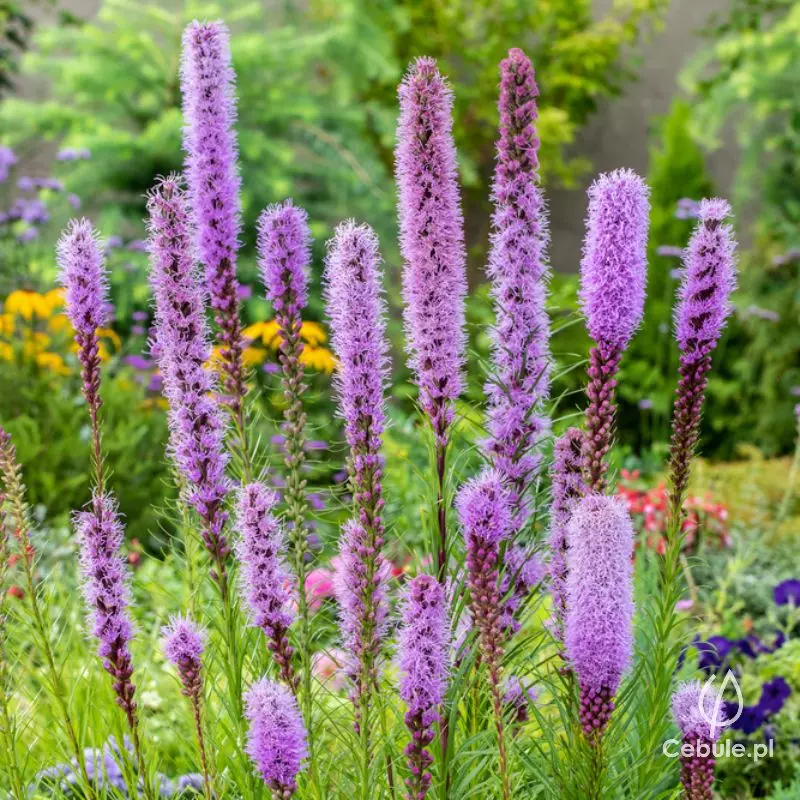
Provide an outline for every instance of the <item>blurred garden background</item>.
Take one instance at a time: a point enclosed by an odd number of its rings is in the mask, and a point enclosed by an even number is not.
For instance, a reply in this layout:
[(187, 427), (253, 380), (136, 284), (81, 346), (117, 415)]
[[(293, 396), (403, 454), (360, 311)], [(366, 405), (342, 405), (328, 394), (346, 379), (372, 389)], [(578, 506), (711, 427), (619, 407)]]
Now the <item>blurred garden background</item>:
[[(800, 602), (800, 502), (797, 497), (800, 388), (800, 1), (790, 0), (302, 0), (143, 2), (138, 0), (0, 0), (0, 419), (16, 441), (47, 563), (73, 550), (67, 516), (88, 498), (87, 435), (78, 368), (56, 280), (54, 241), (70, 216), (87, 215), (103, 233), (112, 280), (113, 325), (102, 331), (108, 465), (118, 483), (135, 565), (137, 551), (167, 555), (174, 521), (169, 464), (164, 456), (166, 414), (147, 338), (152, 317), (144, 236), (144, 196), (156, 177), (182, 168), (179, 63), (180, 32), (192, 18), (226, 19), (238, 78), (240, 148), (245, 226), (239, 273), (263, 457), (281, 459), (283, 401), (276, 375), (277, 332), (256, 273), (253, 223), (264, 206), (291, 196), (308, 210), (315, 238), (315, 292), (303, 333), (312, 383), (309, 481), (324, 486), (341, 483), (345, 455), (329, 380), (335, 363), (328, 348), (318, 284), (325, 242), (338, 222), (353, 216), (378, 230), (390, 282), (391, 331), (395, 346), (386, 496), (394, 526), (407, 530), (404, 547), (414, 543), (414, 485), (402, 463), (424, 464), (424, 448), (415, 432), (414, 393), (404, 368), (392, 157), (396, 119), (396, 87), (409, 61), (422, 54), (436, 57), (452, 81), (470, 264), (470, 392), (463, 398), (462, 425), (477, 424), (492, 313), (484, 280), (496, 127), (497, 65), (510, 46), (524, 47), (535, 63), (540, 95), (541, 168), (551, 211), (553, 351), (559, 364), (553, 391), (557, 432), (582, 406), (583, 360), (589, 341), (575, 314), (586, 188), (598, 171), (630, 166), (645, 176), (652, 189), (648, 304), (644, 323), (623, 363), (620, 388), (619, 486), (640, 524), (641, 546), (658, 549), (664, 517), (663, 470), (678, 355), (669, 330), (680, 261), (701, 196), (726, 195), (735, 208), (741, 272), (735, 312), (714, 359), (692, 499), (693, 614), (699, 643), (719, 639), (707, 670), (735, 662), (753, 712), (733, 736), (762, 738), (769, 728), (792, 745), (764, 766), (726, 761), (719, 770), (722, 796), (800, 798), (795, 761), (800, 733), (800, 653), (791, 604)], [(313, 494), (322, 548), (335, 533), (336, 507), (329, 489)], [(789, 690), (780, 704), (761, 703), (762, 691), (780, 677)]]

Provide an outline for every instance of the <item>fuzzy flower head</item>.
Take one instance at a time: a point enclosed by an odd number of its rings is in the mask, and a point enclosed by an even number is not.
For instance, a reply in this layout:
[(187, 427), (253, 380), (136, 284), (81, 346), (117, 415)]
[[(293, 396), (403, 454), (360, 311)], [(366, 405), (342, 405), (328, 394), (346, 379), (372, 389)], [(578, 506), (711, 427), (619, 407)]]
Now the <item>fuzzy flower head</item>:
[(190, 617), (177, 615), (170, 618), (169, 623), (162, 628), (164, 656), (172, 663), (180, 668), (184, 665), (199, 665), (205, 647), (206, 633)]
[[(329, 243), (324, 275), (326, 304), (330, 322), (333, 348), (339, 364), (335, 379), (348, 443), (356, 459), (370, 459), (377, 462), (384, 422), (384, 391), (388, 376), (388, 343), (386, 338), (385, 305), (382, 293), (379, 246), (377, 237), (369, 226), (349, 221), (337, 226), (333, 239)], [(356, 464), (356, 470), (363, 466), (377, 466)]]
[(632, 633), (633, 599), (632, 579), (633, 527), (623, 500), (599, 494), (590, 494), (583, 498), (576, 506), (568, 528), (567, 576), (567, 610), (565, 640), (567, 654), (575, 670), (582, 690), (604, 691), (612, 695), (616, 692), (622, 675), (629, 666), (633, 646)]
[(498, 472), (491, 469), (485, 469), (481, 474), (467, 482), (460, 490), (456, 499), (456, 506), (463, 533), (469, 546), (487, 546), (497, 547), (508, 535), (511, 523), (511, 512), (508, 495)]
[(192, 208), (197, 222), (197, 237), (200, 260), (205, 266), (212, 302), (216, 310), (224, 310), (224, 303), (234, 301), (229, 297), (231, 286), (236, 284), (235, 267), (240, 226), (239, 197), (240, 181), (237, 165), (237, 148), (234, 129), (236, 114), (234, 87), (235, 77), (231, 63), (228, 29), (220, 22), (203, 23), (195, 21), (187, 26), (183, 34), (181, 81), (183, 95), (184, 133), (184, 149), (186, 153), (186, 170)]
[(699, 220), (684, 256), (684, 276), (680, 287), (675, 315), (676, 336), (684, 360), (699, 361), (715, 348), (731, 309), (729, 298), (736, 285), (735, 242), (731, 226), (724, 223), (732, 212), (727, 202), (720, 199), (702, 200), (700, 205)]
[(703, 738), (714, 742), (718, 739), (725, 725), (724, 703), (719, 696), (718, 692), (709, 686), (706, 691), (700, 681), (692, 681), (681, 684), (673, 695), (672, 702), (673, 714), (683, 736), (696, 739)]
[(236, 553), (241, 565), (241, 578), (244, 598), (254, 625), (266, 631), (268, 635), (275, 635), (289, 627), (294, 618), (291, 608), (292, 594), (292, 579), (283, 559), (286, 547), (284, 528), (274, 513), (278, 504), (278, 495), (260, 483), (252, 483), (241, 488), (238, 493), (236, 507), (236, 521), (240, 536), (236, 544)]
[(108, 296), (108, 280), (101, 246), (97, 235), (87, 218), (71, 221), (59, 240), (57, 247), (57, 259), (60, 272), (60, 281), (66, 291), (66, 311), (76, 333), (85, 337), (93, 337), (97, 329), (103, 327), (108, 323), (110, 306)]
[[(126, 560), (122, 551), (124, 531), (113, 496), (96, 494), (88, 510), (75, 513), (74, 519), (80, 550), (79, 564), (83, 580), (83, 592), (88, 610), (92, 634), (98, 642), (98, 654), (103, 661), (105, 669), (120, 682), (120, 687), (115, 686), (123, 703), (132, 700), (131, 671), (129, 645), (133, 632), (129, 609), (131, 598)], [(130, 697), (126, 694), (130, 687)]]
[(409, 365), (416, 377), (422, 407), (431, 420), (440, 442), (446, 441), (446, 430), (453, 417), (452, 403), (461, 392), (465, 342), (464, 325), (464, 302), (467, 286), (465, 270), (466, 257), (452, 126), (453, 95), (432, 58), (420, 58), (411, 65), (398, 90), (400, 109), (395, 160), (399, 197), (400, 246), (405, 264), (403, 280), (405, 326), (408, 340)]
[(442, 703), (446, 687), (448, 654), (450, 643), (450, 626), (444, 589), (434, 577), (427, 575), (419, 575), (408, 584), (402, 608), (402, 623), (398, 643), (398, 662), (401, 673), (400, 694), (408, 707), (409, 713), (421, 715), (421, 724), (426, 727), (432, 724), (438, 717), (437, 707)]
[(307, 213), (301, 208), (294, 206), (290, 198), (283, 203), (268, 207), (259, 217), (257, 242), (261, 274), (266, 290), (266, 294), (278, 316), (299, 320), (308, 298), (308, 267), (311, 256), (311, 239)]
[(580, 301), (590, 335), (597, 344), (620, 350), (624, 350), (642, 319), (645, 299), (647, 270), (646, 253), (649, 219), (649, 189), (643, 180), (631, 170), (622, 169), (601, 175), (588, 190), (589, 207), (581, 270)]
[[(549, 237), (545, 201), (538, 183), (537, 167), (536, 100), (538, 93), (531, 62), (521, 50), (513, 49), (501, 64), (500, 135), (493, 191), (494, 211), (488, 272), (497, 321), (492, 333), (494, 377), (487, 386), (489, 443), (494, 462), (513, 488), (514, 494), (522, 496), (539, 463), (536, 445), (550, 426), (543, 405), (550, 391), (549, 323), (545, 307), (549, 274), (546, 250)], [(517, 528), (524, 522), (526, 509), (518, 508)], [(516, 495), (513, 503), (519, 506), (524, 498)]]
[(251, 686), (245, 697), (245, 713), (249, 723), (247, 752), (267, 786), (282, 800), (291, 797), (296, 789), (296, 779), (308, 756), (307, 735), (296, 701), (289, 689), (278, 683), (263, 678)]

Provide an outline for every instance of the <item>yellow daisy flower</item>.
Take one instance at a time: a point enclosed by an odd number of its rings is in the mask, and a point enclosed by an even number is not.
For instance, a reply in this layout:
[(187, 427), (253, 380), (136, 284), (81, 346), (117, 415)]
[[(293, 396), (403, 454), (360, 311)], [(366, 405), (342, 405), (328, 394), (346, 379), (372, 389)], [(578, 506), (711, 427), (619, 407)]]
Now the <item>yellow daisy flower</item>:
[(242, 351), (243, 362), (246, 367), (253, 367), (263, 362), (267, 355), (266, 351), (260, 348), (248, 347)]
[(336, 367), (336, 360), (332, 353), (326, 348), (322, 347), (314, 347), (306, 346), (301, 353), (300, 361), (305, 365), (322, 372), (329, 374), (333, 372)]
[(35, 316), (46, 320), (50, 315), (50, 306), (43, 296), (36, 292), (25, 290), (14, 290), (6, 299), (4, 306), (4, 311), (8, 314), (21, 316), (24, 319), (30, 321)]
[(301, 337), (309, 344), (315, 347), (322, 344), (327, 341), (327, 334), (321, 325), (313, 321), (303, 321), (301, 329)]
[(69, 374), (69, 370), (63, 359), (59, 354), (46, 351), (36, 354), (35, 359), (37, 365), (43, 368), (58, 374), (65, 375)]

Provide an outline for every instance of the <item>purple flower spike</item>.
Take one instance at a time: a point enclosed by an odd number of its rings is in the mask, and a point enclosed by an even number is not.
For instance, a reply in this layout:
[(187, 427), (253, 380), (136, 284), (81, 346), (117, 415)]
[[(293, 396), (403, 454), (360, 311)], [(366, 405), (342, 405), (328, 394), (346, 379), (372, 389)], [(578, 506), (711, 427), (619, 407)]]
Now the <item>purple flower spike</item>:
[(713, 752), (713, 744), (719, 737), (725, 723), (724, 714), (721, 709), (723, 705), (716, 691), (712, 690), (704, 693), (702, 684), (697, 681), (681, 684), (674, 694), (672, 700), (673, 713), (682, 735), (681, 762), (681, 780), (687, 800), (712, 800), (715, 762)]
[[(354, 699), (358, 700), (364, 690), (369, 691), (369, 678), (379, 657), (385, 626), (385, 576), (387, 565), (381, 553), (384, 540), (382, 485), (381, 440), (384, 424), (384, 391), (388, 376), (388, 345), (385, 332), (385, 306), (382, 293), (378, 240), (371, 228), (349, 221), (338, 226), (329, 244), (325, 268), (325, 298), (331, 327), (333, 348), (339, 362), (335, 382), (339, 403), (339, 411), (345, 422), (345, 433), (350, 449), (350, 476), (358, 519), (343, 528), (341, 551), (344, 566), (339, 589), (344, 592), (342, 610), (346, 642), (354, 637), (359, 640), (346, 648), (360, 659)], [(352, 621), (346, 622), (347, 596), (350, 596)]]
[(293, 593), (291, 576), (284, 562), (284, 553), (286, 549), (285, 535), (281, 524), (273, 514), (278, 502), (278, 495), (259, 483), (251, 483), (240, 490), (237, 501), (236, 517), (240, 538), (236, 545), (236, 554), (242, 566), (242, 590), (253, 624), (263, 630), (269, 641), (269, 647), (280, 670), (281, 677), (292, 690), (296, 689), (297, 682), (292, 665), (293, 649), (289, 643), (287, 633), (294, 617), (291, 607)]
[(550, 384), (549, 324), (545, 308), (549, 270), (546, 257), (548, 234), (545, 202), (538, 184), (538, 142), (536, 128), (538, 90), (531, 62), (521, 50), (513, 49), (501, 64), (500, 111), (500, 136), (497, 147), (498, 157), (493, 190), (494, 211), (492, 241), (488, 270), (496, 316), (492, 347), (494, 378), (487, 386), (489, 446), (494, 465), (508, 482), (512, 505), (517, 513), (515, 531), (526, 522), (528, 509), (525, 495), (541, 459), (535, 447), (549, 427), (549, 419), (543, 414)]
[(594, 491), (601, 491), (605, 485), (606, 459), (614, 434), (616, 375), (621, 357), (642, 318), (646, 291), (646, 253), (649, 216), (648, 188), (642, 179), (630, 170), (618, 170), (603, 175), (590, 187), (587, 229), (581, 266), (580, 300), (590, 334), (595, 344), (590, 353), (587, 392), (589, 403), (586, 414), (585, 470), (589, 487)]
[(434, 723), (440, 720), (439, 707), (444, 700), (447, 678), (447, 661), (450, 639), (447, 605), (444, 589), (433, 576), (419, 575), (411, 581), (407, 589), (402, 610), (402, 623), (398, 643), (398, 660), (401, 673), (400, 694), (408, 709), (405, 715), (405, 722), (411, 734), (411, 740), (405, 749), (411, 774), (406, 782), (410, 797), (421, 800), (426, 797), (431, 781), (429, 768), (434, 760), (427, 749), (434, 737)]
[(202, 660), (206, 639), (205, 631), (201, 628), (189, 617), (172, 616), (168, 625), (162, 628), (164, 654), (167, 659), (177, 667), (182, 686), (182, 694), (191, 701), (196, 733), (200, 754), (203, 777), (207, 796), (212, 796), (210, 777), (202, 720), (203, 684)]
[(598, 494), (590, 494), (583, 498), (575, 508), (568, 530), (569, 548), (567, 554), (567, 614), (565, 624), (565, 642), (566, 652), (578, 679), (581, 701), (580, 717), (584, 732), (590, 741), (595, 741), (605, 729), (614, 707), (613, 699), (622, 677), (630, 662), (633, 644), (632, 628), (633, 604), (632, 569), (633, 527), (624, 503), (620, 499)]
[(346, 222), (339, 226), (329, 244), (325, 270), (325, 296), (330, 323), (333, 348), (339, 362), (335, 380), (341, 414), (345, 422), (345, 432), (353, 457), (353, 471), (358, 491), (369, 491), (376, 472), (380, 475), (379, 453), (384, 423), (384, 393), (389, 371), (385, 316), (385, 304), (382, 294), (380, 260), (377, 238), (369, 226)]
[(344, 649), (348, 654), (347, 672), (356, 685), (352, 700), (358, 701), (377, 677), (380, 648), (388, 627), (387, 585), (391, 572), (390, 566), (376, 547), (371, 535), (362, 524), (354, 520), (349, 520), (342, 526), (339, 548), (339, 559), (334, 576), (334, 590), (339, 607), (340, 623)]
[(505, 743), (503, 716), (504, 710), (501, 665), (503, 653), (503, 606), (501, 600), (498, 569), (500, 544), (510, 534), (513, 516), (508, 493), (500, 473), (487, 468), (482, 474), (470, 481), (461, 489), (456, 499), (456, 505), (466, 545), (467, 582), (470, 590), (470, 608), (473, 624), (478, 630), (482, 657), (487, 669), (498, 741), (499, 765), (504, 800), (511, 797)]
[(205, 366), (211, 355), (205, 312), (206, 294), (193, 257), (186, 198), (177, 177), (169, 177), (159, 182), (148, 198), (151, 273), (150, 280), (155, 300), (155, 317), (153, 349), (163, 380), (163, 392), (169, 404), (170, 451), (177, 467), (186, 482), (187, 501), (195, 508), (203, 523), (202, 538), (214, 561), (214, 576), (227, 591), (226, 562), (230, 552), (224, 533), (227, 514), (223, 505), (229, 486), (225, 473), (227, 457), (224, 445), (225, 422), (215, 399), (216, 383), (214, 374)]
[(508, 536), (511, 524), (511, 516), (509, 506), (509, 496), (499, 472), (487, 468), (477, 477), (467, 482), (461, 489), (456, 500), (457, 509), (468, 548), (475, 542), (480, 546), (498, 547), (501, 541)]
[(711, 368), (711, 357), (731, 310), (729, 298), (736, 285), (735, 244), (732, 227), (723, 223), (730, 213), (730, 207), (723, 199), (701, 201), (698, 222), (684, 257), (685, 270), (675, 314), (676, 336), (680, 351), (679, 371), (680, 377), (674, 404), (670, 467), (671, 483), (670, 497), (673, 513), (679, 514), (688, 482), (691, 462), (697, 443), (708, 372)]
[(502, 638), (501, 605), (498, 565), (500, 543), (508, 536), (511, 524), (511, 514), (508, 495), (500, 475), (495, 471), (487, 470), (463, 486), (455, 500), (467, 550), (467, 580), (470, 590), (470, 609), (473, 622), (480, 632), (482, 650), (490, 668), (499, 669), (499, 663), (502, 656)]
[(641, 178), (632, 171), (623, 169), (601, 175), (590, 187), (587, 229), (582, 261), (580, 299), (590, 335), (595, 342), (611, 349), (624, 350), (641, 322), (646, 292), (646, 255), (649, 207), (649, 189)]
[(263, 211), (258, 222), (258, 241), (259, 263), (267, 297), (272, 304), (280, 327), (290, 333), (298, 333), (308, 296), (307, 286), (310, 257), (311, 239), (307, 214), (304, 210), (293, 205), (290, 199), (284, 203), (272, 206)]
[(195, 216), (198, 253), (204, 267), (211, 303), (220, 332), (219, 337), (225, 375), (225, 387), (233, 413), (238, 417), (242, 412), (241, 404), (246, 391), (242, 352), (244, 345), (241, 328), (236, 270), (240, 216), (239, 200), (240, 180), (237, 163), (237, 148), (234, 126), (236, 117), (235, 76), (231, 63), (228, 29), (221, 22), (201, 23), (194, 21), (184, 30), (181, 78), (183, 96), (184, 138), (183, 146), (186, 153), (186, 172), (192, 211)]
[(464, 233), (457, 174), (456, 153), (452, 135), (453, 95), (432, 58), (419, 58), (410, 68), (399, 88), (400, 114), (397, 136), (396, 171), (399, 194), (400, 244), (405, 263), (404, 274), (405, 326), (408, 339), (409, 365), (415, 375), (420, 391), (420, 404), (431, 421), (439, 446), (446, 447), (449, 426), (453, 417), (453, 403), (461, 392), (465, 342), (464, 325), (464, 302), (466, 288)]
[[(106, 326), (109, 318), (108, 281), (103, 255), (98, 236), (87, 219), (71, 221), (62, 235), (57, 246), (57, 257), (60, 273), (60, 281), (66, 291), (66, 311), (74, 329), (82, 369), (83, 391), (91, 414), (93, 434), (99, 438), (99, 424), (98, 415), (102, 402), (99, 395), (100, 377), (100, 359), (97, 329)], [(97, 459), (100, 455), (98, 443), (94, 454)]]
[(164, 656), (178, 668), (185, 689), (189, 689), (196, 681), (200, 677), (201, 661), (205, 643), (205, 633), (191, 618), (182, 616), (172, 616), (168, 624), (162, 628)]
[(98, 641), (98, 654), (106, 671), (112, 676), (117, 702), (125, 713), (130, 729), (135, 731), (137, 724), (137, 705), (134, 698), (135, 686), (132, 681), (133, 671), (129, 644), (134, 634), (129, 611), (131, 599), (127, 563), (122, 550), (124, 531), (113, 496), (95, 494), (89, 510), (75, 513), (73, 521), (78, 537), (80, 550), (80, 567), (83, 580), (83, 594), (88, 608), (92, 634)]
[(586, 491), (582, 475), (583, 464), (582, 455), (584, 436), (583, 432), (576, 428), (570, 428), (557, 440), (554, 449), (551, 514), (549, 540), (550, 550), (550, 590), (553, 601), (553, 632), (559, 642), (563, 642), (564, 624), (566, 613), (568, 527), (574, 506)]
[[(301, 358), (304, 347), (301, 337), (302, 317), (308, 298), (307, 289), (311, 239), (306, 212), (287, 201), (283, 204), (268, 207), (261, 215), (258, 224), (258, 244), (259, 264), (268, 299), (272, 303), (280, 334), (279, 359), (285, 401), (284, 417), (285, 443), (284, 460), (287, 476), (285, 500), (289, 513), (291, 539), (296, 558), (298, 583), (303, 584), (305, 580), (304, 566), (307, 553), (305, 527), (308, 510), (305, 471), (305, 439), (306, 415), (301, 398), (307, 387), (304, 381), (304, 366)], [(301, 597), (301, 616), (307, 612)]]
[(246, 716), (250, 724), (247, 752), (276, 800), (290, 800), (297, 788), (296, 779), (308, 756), (307, 736), (296, 700), (288, 689), (279, 683), (262, 679), (252, 685), (246, 696)]

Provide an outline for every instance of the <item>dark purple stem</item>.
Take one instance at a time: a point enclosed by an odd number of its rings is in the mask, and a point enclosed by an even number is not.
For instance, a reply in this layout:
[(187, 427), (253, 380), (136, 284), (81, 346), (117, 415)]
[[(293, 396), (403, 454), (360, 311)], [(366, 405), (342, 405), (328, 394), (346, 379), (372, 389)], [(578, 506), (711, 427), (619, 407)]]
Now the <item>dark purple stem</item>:
[(584, 448), (584, 466), (585, 478), (588, 490), (594, 492), (602, 492), (606, 484), (605, 475), (608, 469), (607, 456), (613, 442), (616, 408), (615, 403), (616, 377), (622, 353), (621, 348), (599, 344), (590, 350), (588, 373), (588, 381), (586, 391), (589, 403), (586, 412), (586, 428), (587, 432)]

